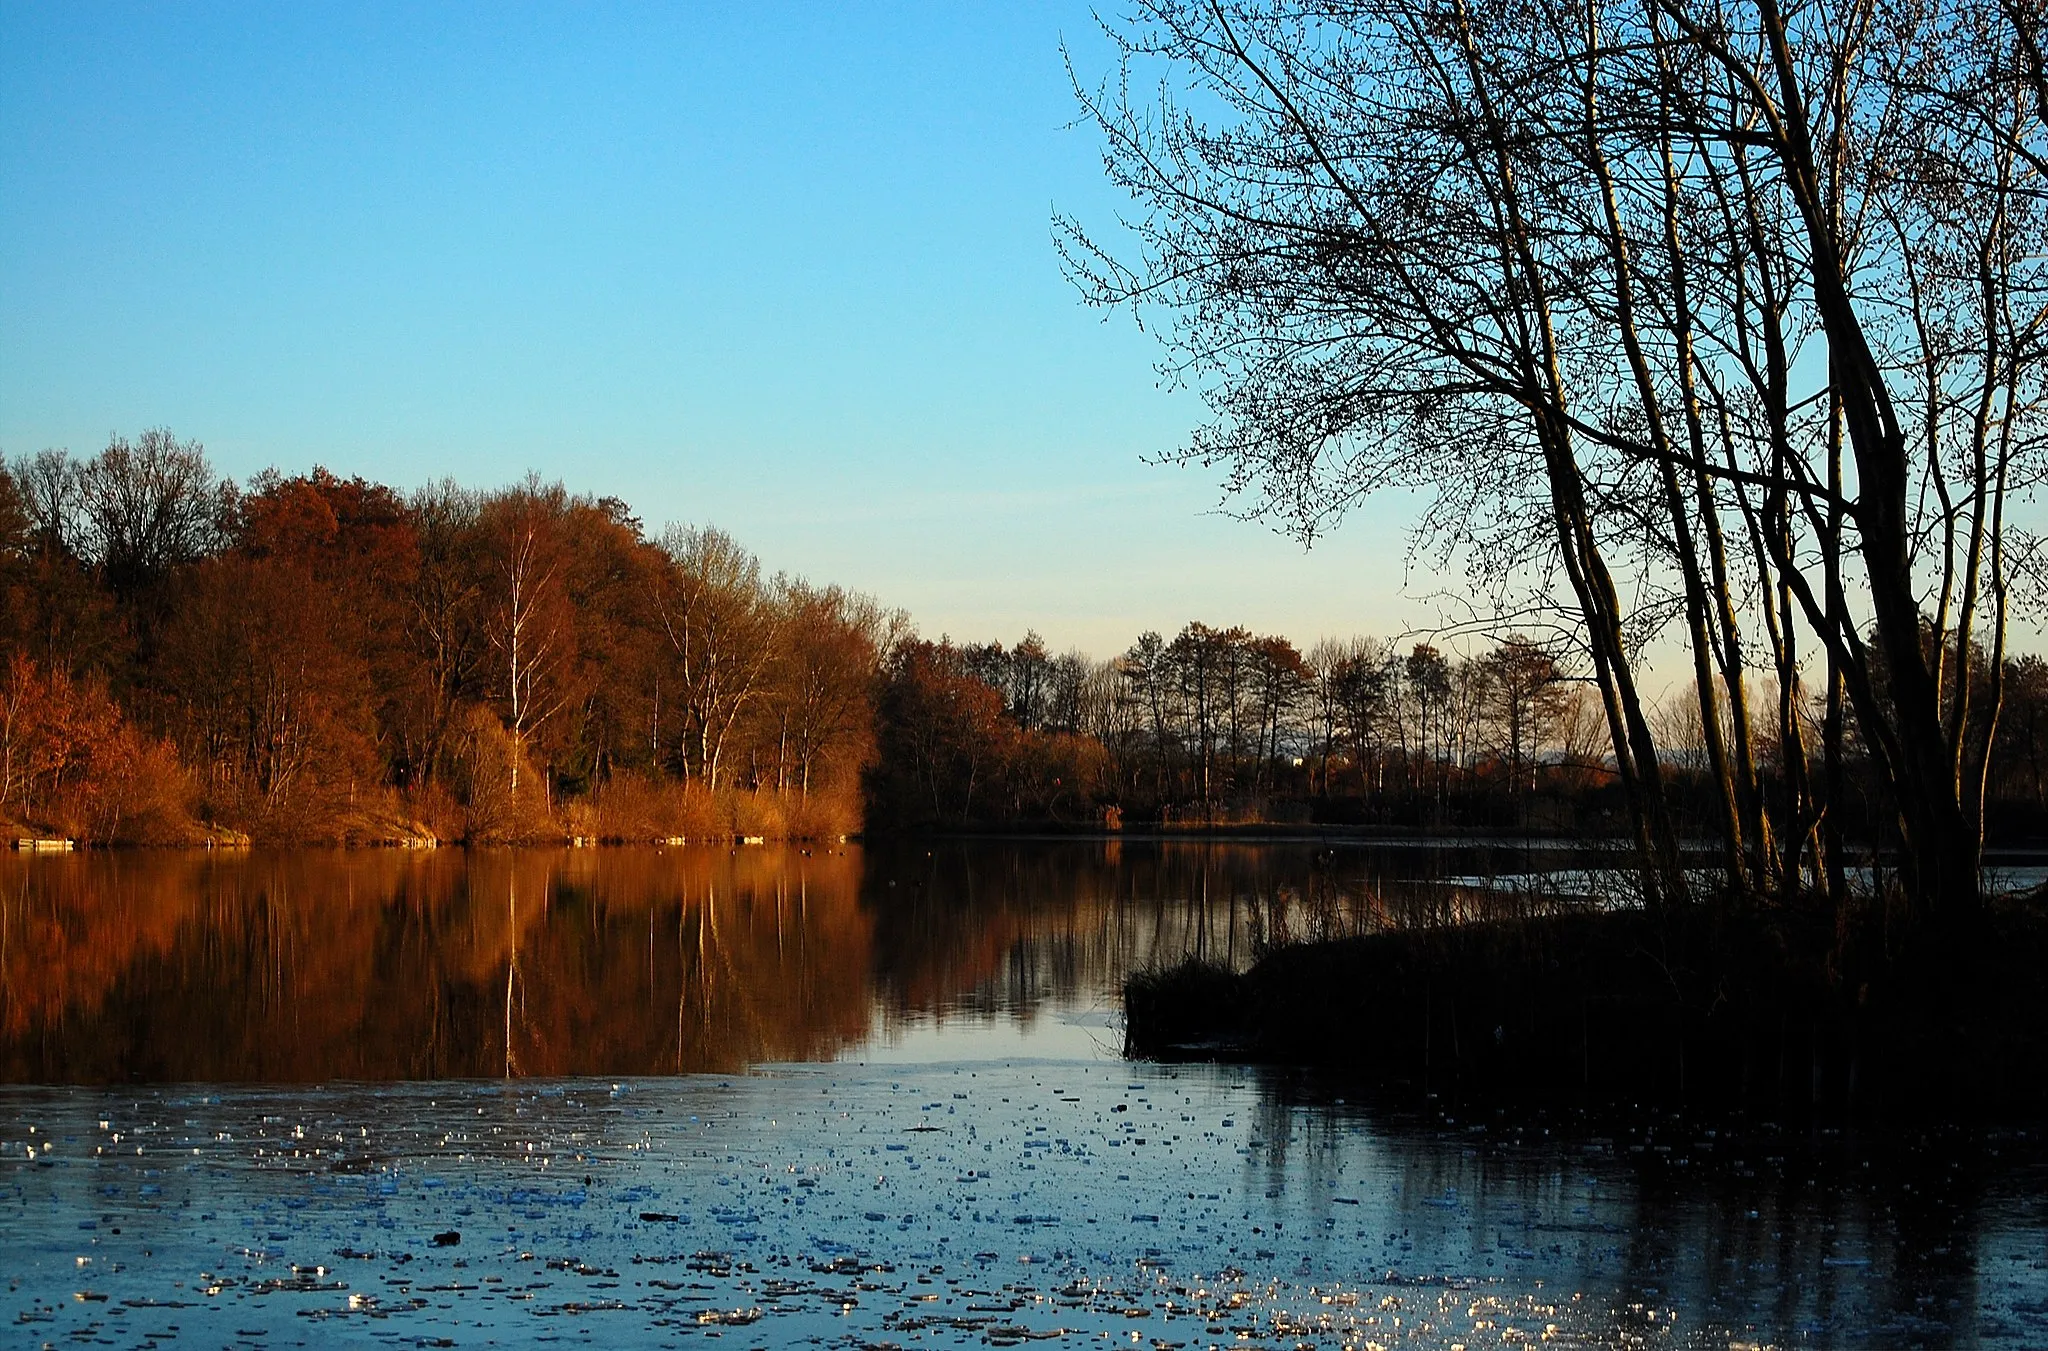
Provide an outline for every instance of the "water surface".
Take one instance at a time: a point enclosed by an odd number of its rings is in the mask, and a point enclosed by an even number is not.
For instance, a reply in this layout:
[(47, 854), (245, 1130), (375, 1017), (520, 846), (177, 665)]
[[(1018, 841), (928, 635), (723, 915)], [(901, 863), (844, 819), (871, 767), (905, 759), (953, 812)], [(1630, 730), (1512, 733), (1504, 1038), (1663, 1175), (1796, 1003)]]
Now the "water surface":
[(1347, 1103), (1343, 1087), (1256, 1069), (1123, 1063), (1114, 994), (1124, 971), (1196, 951), (1243, 964), (1266, 942), (1399, 923), (1443, 922), (1526, 901), (1487, 882), (1531, 861), (1297, 846), (1011, 843), (863, 853), (857, 848), (388, 854), (100, 854), (0, 862), (0, 1241), (9, 1253), (4, 1319), (22, 1345), (1009, 1345), (1417, 1347), (2048, 1345), (2048, 1167), (2032, 1130), (1833, 1133), (1732, 1118), (1463, 1116), (1453, 1104)]

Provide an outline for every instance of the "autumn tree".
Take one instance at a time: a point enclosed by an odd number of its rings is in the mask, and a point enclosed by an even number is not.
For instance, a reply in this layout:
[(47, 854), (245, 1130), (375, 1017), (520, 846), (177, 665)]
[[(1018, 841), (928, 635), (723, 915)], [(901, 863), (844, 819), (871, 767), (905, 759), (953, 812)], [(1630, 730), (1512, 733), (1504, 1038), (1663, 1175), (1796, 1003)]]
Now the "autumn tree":
[(128, 837), (148, 842), (177, 842), (188, 829), (180, 770), (170, 750), (128, 720), (100, 678), (75, 678), (64, 670), (44, 668), (19, 651), (0, 664), (0, 815), (96, 843)]
[(776, 653), (767, 696), (776, 738), (777, 788), (790, 787), (807, 799), (819, 770), (828, 759), (860, 745), (872, 735), (873, 687), (882, 660), (898, 637), (904, 621), (869, 598), (788, 579), (779, 585), (782, 618), (777, 626)]
[(715, 790), (721, 783), (721, 768), (734, 730), (761, 694), (773, 656), (778, 617), (763, 581), (758, 560), (730, 536), (714, 528), (670, 526), (659, 543), (667, 564), (651, 584), (650, 597), (670, 648), (676, 677), (676, 703), (682, 719), (681, 761), (684, 771)]
[(0, 626), (0, 646), (17, 649), (22, 640), (21, 619), (32, 583), (30, 579), (32, 559), (37, 551), (34, 520), (29, 513), (18, 479), (4, 460), (0, 460), (0, 600), (4, 600), (6, 622)]
[(432, 783), (447, 767), (459, 707), (464, 699), (479, 696), (488, 643), (485, 634), (485, 575), (480, 553), (481, 496), (445, 479), (414, 492), (406, 501), (407, 514), (414, 530), (418, 560), (410, 585), (404, 587), (402, 633), (409, 658), (399, 691), (396, 768), (401, 784)]
[(341, 599), (312, 580), (304, 563), (235, 554), (203, 563), (181, 587), (179, 605), (163, 636), (155, 672), (188, 762), (200, 768), (222, 806), (238, 806), (244, 796), (259, 814), (280, 814), (305, 805), (305, 790), (314, 785), (333, 790), (320, 803), (334, 817), (346, 811), (350, 797), (371, 798), (382, 786), (369, 668), (360, 645), (348, 641), (351, 629)]
[(648, 604), (651, 582), (667, 564), (660, 550), (645, 540), (640, 522), (619, 498), (573, 498), (567, 502), (561, 524), (566, 562), (564, 584), (578, 633), (573, 705), (558, 739), (556, 773), (582, 789), (606, 778), (620, 765), (653, 768), (659, 758), (654, 749), (656, 692), (668, 651), (665, 633)]
[(353, 661), (359, 661), (373, 723), (362, 729), (395, 758), (405, 733), (405, 690), (413, 657), (405, 634), (410, 613), (408, 597), (418, 582), (421, 560), (419, 529), (410, 506), (394, 489), (354, 476), (343, 478), (317, 466), (308, 475), (285, 476), (271, 469), (252, 478), (238, 497), (228, 528), (232, 554), (290, 574), (314, 601), (330, 604), (330, 637)]
[(870, 776), (871, 796), (881, 807), (883, 817), (900, 822), (964, 822), (972, 819), (992, 784), (998, 784), (1016, 748), (1017, 734), (1001, 692), (970, 670), (958, 647), (916, 639), (898, 644), (883, 671), (877, 704), (878, 761)]

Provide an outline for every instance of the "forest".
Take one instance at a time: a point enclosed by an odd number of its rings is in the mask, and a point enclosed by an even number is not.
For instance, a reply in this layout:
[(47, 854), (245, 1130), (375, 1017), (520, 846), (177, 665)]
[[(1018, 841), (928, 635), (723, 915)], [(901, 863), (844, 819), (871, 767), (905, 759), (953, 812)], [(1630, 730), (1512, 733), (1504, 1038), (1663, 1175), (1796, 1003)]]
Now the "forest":
[(871, 750), (870, 691), (879, 662), (907, 621), (866, 597), (763, 571), (758, 559), (721, 531), (674, 526), (652, 539), (622, 501), (578, 496), (535, 478), (487, 492), (443, 482), (410, 492), (326, 472), (260, 474), (242, 486), (215, 476), (200, 445), (153, 429), (80, 461), (56, 450), (14, 460), (0, 477), (0, 818), (89, 841), (411, 843), (841, 835), (860, 828), (860, 772)]
[[(295, 477), (268, 470), (241, 486), (216, 476), (199, 444), (154, 429), (81, 460), (51, 451), (0, 466), (0, 817), (10, 834), (54, 834), (89, 842), (390, 844), (832, 837), (870, 830), (1202, 828), (1313, 823), (1432, 830), (1487, 829), (1613, 835), (1627, 819), (1598, 693), (1565, 650), (1513, 632), (1477, 642), (1327, 638), (1303, 648), (1286, 637), (1191, 622), (1170, 638), (1149, 631), (1110, 659), (1054, 652), (1033, 632), (1012, 645), (919, 637), (909, 615), (866, 596), (768, 571), (739, 542), (714, 529), (671, 525), (652, 536), (627, 504), (535, 480), (484, 492), (444, 482), (409, 492), (316, 469)], [(1987, 809), (1995, 837), (2033, 832), (2048, 811), (2048, 662), (2007, 656)], [(1651, 710), (1683, 829), (1712, 832), (1713, 772), (1696, 705), (1683, 687)], [(1760, 773), (1771, 792), (1788, 778), (1775, 748), (1820, 745), (1827, 701), (1812, 692), (1788, 705), (1798, 736), (1767, 729)], [(1881, 837), (1883, 785), (1865, 768), (1850, 721), (1853, 836)]]

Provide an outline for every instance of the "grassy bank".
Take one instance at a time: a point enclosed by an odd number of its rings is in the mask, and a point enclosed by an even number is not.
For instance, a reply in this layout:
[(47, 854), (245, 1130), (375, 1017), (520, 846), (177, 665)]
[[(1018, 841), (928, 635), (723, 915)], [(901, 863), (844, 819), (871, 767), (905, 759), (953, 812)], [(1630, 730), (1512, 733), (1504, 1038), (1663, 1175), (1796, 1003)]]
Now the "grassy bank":
[(1139, 1057), (1238, 1059), (1331, 1066), (1395, 1093), (1531, 1103), (1635, 1102), (1795, 1111), (1911, 1114), (2048, 1107), (2048, 1009), (2043, 999), (2048, 917), (2037, 902), (1998, 907), (1968, 944), (1935, 944), (1872, 919), (1844, 936), (1816, 917), (1701, 908), (1662, 918), (1639, 912), (1592, 913), (1382, 934), (1280, 949), (1241, 975), (1198, 963), (1136, 975), (1125, 986), (1128, 1050)]
[(0, 841), (28, 837), (72, 840), (83, 846), (205, 847), (210, 846), (428, 847), (443, 844), (549, 846), (572, 842), (641, 843), (838, 839), (861, 832), (860, 802), (851, 790), (839, 786), (813, 793), (720, 787), (621, 773), (584, 796), (551, 799), (536, 774), (524, 778), (518, 791), (456, 793), (436, 787), (409, 793), (381, 787), (349, 792), (305, 792), (284, 804), (253, 795), (201, 792), (186, 774), (167, 775), (144, 791), (129, 783), (59, 798), (34, 815), (0, 814)]

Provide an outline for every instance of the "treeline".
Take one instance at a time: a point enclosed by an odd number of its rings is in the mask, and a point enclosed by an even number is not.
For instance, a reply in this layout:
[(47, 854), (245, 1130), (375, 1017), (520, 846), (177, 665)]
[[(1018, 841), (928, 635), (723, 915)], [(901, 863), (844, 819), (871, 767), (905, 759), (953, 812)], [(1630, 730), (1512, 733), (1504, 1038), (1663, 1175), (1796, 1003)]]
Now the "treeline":
[(1538, 643), (1510, 636), (1474, 658), (1376, 639), (1324, 640), (1304, 653), (1290, 639), (1196, 622), (1172, 637), (1146, 632), (1121, 656), (1098, 662), (1074, 652), (1053, 656), (1034, 632), (1015, 645), (908, 642), (890, 655), (878, 701), (880, 758), (871, 780), (880, 819), (921, 823), (1141, 820), (1175, 824), (1326, 820), (1415, 825), (1558, 823), (1553, 799), (1599, 797), (1608, 777), (1596, 707)]
[[(1313, 822), (1409, 827), (1612, 831), (1626, 828), (1627, 811), (1597, 687), (1537, 640), (1509, 634), (1466, 656), (1427, 643), (1361, 638), (1321, 641), (1303, 653), (1288, 638), (1194, 622), (1170, 639), (1149, 631), (1118, 657), (1097, 662), (1077, 652), (1054, 655), (1034, 632), (1014, 645), (907, 641), (889, 654), (877, 699), (879, 760), (871, 775), (871, 813), (878, 822), (920, 826), (1148, 821), (1171, 825)], [(2048, 823), (2048, 662), (2031, 655), (2005, 661), (2003, 717), (1994, 743), (1988, 801), (1994, 835), (2038, 834)], [(1690, 691), (1681, 687), (1650, 712), (1667, 756), (1680, 827), (1710, 837), (1715, 809), (1712, 759)], [(1815, 762), (1786, 768), (1778, 748), (1817, 745), (1827, 709), (1824, 697), (1806, 694), (1787, 706), (1798, 735), (1765, 737), (1760, 774), (1771, 792), (1819, 769)], [(1850, 837), (1869, 842), (1882, 828), (1883, 790), (1851, 725), (1844, 807)]]
[(671, 526), (652, 539), (621, 500), (580, 496), (536, 478), (488, 492), (444, 482), (410, 493), (357, 478), (266, 471), (243, 486), (216, 477), (201, 447), (158, 429), (81, 460), (53, 450), (0, 466), (0, 816), (21, 827), (93, 840), (184, 841), (207, 837), (339, 842), (839, 835), (859, 828), (860, 769), (870, 753), (875, 675), (906, 621), (867, 597), (763, 571), (755, 556), (717, 529)]
[[(1428, 643), (1325, 639), (1304, 651), (1284, 637), (1192, 623), (1170, 638), (1150, 632), (1108, 661), (1052, 652), (1035, 633), (1012, 645), (921, 640), (905, 615), (864, 596), (763, 572), (758, 560), (721, 531), (672, 525), (652, 538), (626, 505), (535, 480), (485, 492), (444, 482), (411, 492), (323, 471), (222, 481), (197, 445), (154, 430), (80, 460), (55, 451), (0, 464), (0, 829), (97, 841), (427, 842), (838, 836), (867, 828), (1300, 822), (1614, 832), (1630, 815), (1598, 687), (1545, 643), (1512, 634), (1463, 655)], [(2038, 833), (2048, 820), (2048, 662), (1974, 654), (1974, 684), (2001, 673), (1985, 800), (1993, 834)], [(1677, 827), (1704, 836), (1715, 831), (1716, 769), (1694, 700), (1682, 690), (1648, 712), (1665, 757)], [(1768, 800), (1795, 797), (1828, 766), (1781, 750), (1828, 745), (1826, 696), (1797, 689), (1782, 701), (1759, 697), (1758, 777)], [(1841, 740), (1835, 826), (1864, 841), (1883, 837), (1886, 788), (1852, 717)]]

